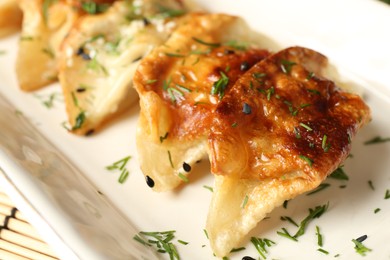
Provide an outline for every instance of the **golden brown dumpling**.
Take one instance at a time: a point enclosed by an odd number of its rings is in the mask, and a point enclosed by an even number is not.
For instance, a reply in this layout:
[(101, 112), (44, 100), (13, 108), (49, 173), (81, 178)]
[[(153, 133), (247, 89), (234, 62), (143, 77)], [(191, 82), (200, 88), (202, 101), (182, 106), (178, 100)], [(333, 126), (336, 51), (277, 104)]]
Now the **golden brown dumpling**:
[(143, 60), (136, 72), (134, 79), (134, 85), (140, 97), (140, 117), (137, 128), (137, 146), (140, 165), (149, 185), (156, 191), (166, 191), (174, 188), (182, 182), (187, 180), (187, 175), (194, 163), (206, 155), (207, 137), (215, 108), (228, 89), (234, 84), (235, 80), (254, 64), (268, 55), (268, 51), (254, 48), (252, 44), (254, 35), (240, 18), (222, 14), (195, 14), (187, 15), (165, 44), (156, 49)]
[(68, 116), (72, 131), (77, 134), (88, 134), (100, 127), (103, 123), (122, 111), (137, 100), (138, 96), (132, 87), (133, 75), (141, 59), (154, 48), (165, 42), (171, 32), (176, 26), (176, 22), (173, 18), (184, 13), (183, 7), (175, 0), (168, 1), (144, 0), (142, 1), (118, 1), (104, 14), (93, 16), (86, 16), (80, 19), (72, 30), (62, 46), (60, 60), (60, 81), (65, 98)]
[(20, 29), (22, 20), (22, 13), (18, 5), (18, 4), (17, 0), (3, 0), (1, 1), (0, 2), (0, 37), (6, 36), (7, 35)]
[(23, 14), (23, 22), (16, 65), (16, 72), (19, 83), (22, 90), (29, 91), (35, 90), (47, 85), (57, 80), (58, 72), (57, 63), (60, 47), (63, 41), (80, 16), (97, 14), (106, 10), (114, 0), (97, 0), (86, 2), (75, 0), (19, 0), (19, 4)]
[(271, 211), (285, 201), (316, 187), (345, 160), (351, 148), (351, 140), (360, 128), (370, 120), (369, 109), (358, 95), (341, 91), (333, 82), (323, 77), (323, 73), (327, 65), (327, 58), (314, 51), (299, 47), (292, 47), (279, 52), (258, 63), (240, 78), (217, 107), (210, 134), (208, 139), (212, 172), (216, 178), (213, 196), (207, 222), (207, 230), (212, 248), (217, 256), (226, 256), (252, 228)]

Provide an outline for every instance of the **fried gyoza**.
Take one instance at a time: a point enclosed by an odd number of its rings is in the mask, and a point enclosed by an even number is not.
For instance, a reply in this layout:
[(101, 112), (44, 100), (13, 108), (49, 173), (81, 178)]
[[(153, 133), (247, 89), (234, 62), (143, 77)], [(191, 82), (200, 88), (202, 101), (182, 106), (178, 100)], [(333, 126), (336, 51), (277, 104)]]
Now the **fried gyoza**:
[(217, 107), (208, 141), (212, 171), (215, 176), (215, 185), (207, 223), (207, 229), (212, 249), (217, 256), (227, 255), (232, 248), (271, 211), (282, 203), (316, 187), (345, 160), (351, 148), (351, 140), (360, 128), (370, 120), (369, 109), (358, 95), (341, 91), (334, 83), (323, 76), (328, 62), (326, 57), (314, 51), (298, 47), (292, 47), (275, 54), (258, 63), (240, 78)]
[(63, 45), (60, 60), (60, 80), (65, 98), (68, 116), (72, 131), (78, 134), (88, 134), (100, 127), (103, 123), (128, 107), (139, 97), (132, 87), (133, 75), (141, 59), (155, 47), (165, 42), (172, 30), (177, 25), (173, 17), (185, 13), (182, 7), (176, 0), (168, 1), (146, 0), (142, 1), (117, 1), (105, 14), (81, 18), (77, 25), (73, 28)]
[(206, 143), (213, 112), (226, 91), (234, 84), (235, 80), (254, 64), (268, 55), (268, 51), (253, 48), (249, 43), (253, 43), (252, 37), (254, 36), (242, 19), (232, 16), (221, 14), (191, 14), (183, 18), (182, 25), (177, 28), (165, 44), (156, 49), (142, 61), (136, 73), (134, 80), (135, 87), (139, 94), (141, 111), (137, 129), (137, 146), (140, 164), (143, 172), (147, 177), (148, 183), (156, 191), (164, 191), (172, 189), (187, 179), (187, 175), (194, 163), (206, 155)]
[(20, 29), (22, 20), (22, 13), (18, 5), (18, 4), (17, 0), (4, 0), (0, 1), (0, 37), (5, 36)]
[[(108, 3), (115, 1), (113, 0), (103, 0), (89, 1), (89, 5), (83, 5), (84, 1), (72, 0), (60, 0), (56, 1), (50, 0), (20, 0), (20, 7), (23, 12), (23, 23), (16, 65), (16, 72), (20, 87), (26, 91), (36, 90), (57, 80), (58, 73), (57, 66), (57, 60), (61, 44), (68, 33), (79, 17), (90, 13), (94, 14), (103, 11), (103, 7), (108, 7)], [(92, 4), (97, 8), (91, 9)]]

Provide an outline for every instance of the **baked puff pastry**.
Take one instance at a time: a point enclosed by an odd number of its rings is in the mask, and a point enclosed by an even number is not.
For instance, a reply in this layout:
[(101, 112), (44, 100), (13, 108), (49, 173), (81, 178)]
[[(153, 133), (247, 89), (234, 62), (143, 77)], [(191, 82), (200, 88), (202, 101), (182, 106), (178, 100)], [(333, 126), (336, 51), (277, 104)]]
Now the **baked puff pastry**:
[(370, 120), (370, 110), (359, 96), (344, 92), (336, 86), (334, 82), (324, 78), (324, 72), (327, 66), (327, 58), (314, 51), (299, 47), (293, 47), (281, 51), (265, 59), (254, 66), (238, 80), (217, 107), (208, 140), (212, 173), (215, 174), (215, 185), (207, 222), (207, 229), (212, 249), (217, 256), (226, 256), (234, 246), (272, 210), (283, 202), (315, 188), (345, 160), (351, 148), (351, 141), (359, 129)]
[(77, 21), (79, 17), (86, 15), (94, 15), (105, 11), (114, 0), (86, 0), (82, 1), (78, 0), (19, 0), (19, 5), (23, 13), (23, 21), (18, 54), (16, 62), (16, 73), (21, 89), (27, 91), (32, 91), (43, 87), (57, 80), (58, 72), (57, 64), (61, 44), (66, 36)]
[(20, 29), (22, 20), (22, 13), (18, 5), (18, 4), (17, 0), (1, 0), (0, 3), (0, 37), (6, 36), (7, 35)]
[(166, 191), (174, 188), (184, 181), (188, 180), (187, 174), (191, 171), (192, 165), (207, 154), (207, 137), (215, 108), (228, 90), (240, 76), (254, 64), (268, 55), (268, 51), (254, 48), (251, 44), (254, 36), (242, 19), (232, 16), (221, 14), (207, 14), (193, 13), (184, 17), (182, 23), (172, 34), (165, 44), (157, 48), (142, 61), (136, 72), (134, 79), (134, 85), (140, 97), (140, 116), (137, 128), (137, 146), (140, 165), (149, 186), (156, 191)]
[(117, 1), (106, 13), (95, 16), (87, 16), (80, 19), (64, 42), (62, 47), (59, 65), (60, 69), (59, 76), (65, 99), (68, 117), (72, 132), (79, 134), (89, 134), (101, 127), (103, 123), (122, 111), (138, 99), (138, 95), (132, 87), (133, 75), (141, 59), (154, 48), (165, 42), (172, 30), (177, 26), (176, 17), (182, 15), (184, 11), (180, 3), (176, 0), (168, 1), (145, 0), (141, 1)]

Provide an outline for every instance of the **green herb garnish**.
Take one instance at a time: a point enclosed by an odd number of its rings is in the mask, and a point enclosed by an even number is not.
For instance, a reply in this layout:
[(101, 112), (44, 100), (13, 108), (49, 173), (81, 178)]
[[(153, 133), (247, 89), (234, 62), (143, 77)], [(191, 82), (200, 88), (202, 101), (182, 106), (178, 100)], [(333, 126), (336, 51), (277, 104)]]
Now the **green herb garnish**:
[(188, 177), (184, 174), (179, 172), (178, 175), (183, 181), (187, 183), (188, 181), (189, 183), (189, 181)]
[(131, 158), (131, 156), (127, 156), (119, 160), (108, 166), (106, 166), (106, 169), (110, 171), (118, 169), (121, 170), (125, 169), (126, 166), (128, 162)]
[(328, 138), (326, 134), (325, 134), (322, 139), (322, 145), (321, 145), (323, 150), (325, 151), (323, 152), (328, 152), (329, 148), (330, 148), (330, 144), (328, 143), (327, 142), (327, 138)]
[(119, 176), (118, 182), (122, 184), (126, 181), (129, 175), (129, 171), (126, 169), (124, 169), (121, 173), (120, 178)]
[(43, 53), (49, 56), (49, 58), (54, 59), (55, 57), (54, 51), (49, 47), (47, 48), (43, 48), (42, 51)]
[(156, 80), (158, 79), (152, 79), (148, 80), (144, 83), (147, 85), (152, 84), (158, 81)]
[(248, 195), (246, 195), (242, 203), (241, 208), (245, 208), (245, 207), (248, 202), (248, 198), (249, 200)]
[(314, 194), (323, 190), (329, 187), (331, 185), (328, 183), (321, 183), (316, 189), (306, 194), (307, 195), (309, 196), (310, 195)]
[(166, 56), (170, 57), (183, 58), (187, 56), (179, 53), (165, 53)]
[(277, 234), (283, 237), (287, 238), (296, 242), (299, 241), (286, 230), (288, 229), (282, 228), (282, 231), (284, 232), (278, 231), (277, 230)]
[(332, 178), (340, 180), (349, 180), (349, 178), (344, 171), (342, 167), (344, 166), (341, 166), (337, 168), (333, 173), (328, 176), (331, 178)]
[(258, 252), (261, 258), (266, 259), (266, 254), (268, 254), (267, 248), (271, 247), (271, 246), (276, 244), (275, 242), (269, 239), (265, 238), (263, 239), (255, 237), (251, 237), (251, 242), (254, 246)]
[(178, 98), (179, 96), (179, 98), (184, 96), (184, 94), (180, 91), (175, 88), (169, 87), (168, 87), (167, 91), (170, 96), (172, 102), (176, 102)]
[(207, 42), (195, 37), (192, 37), (192, 39), (198, 43), (202, 44), (203, 45), (209, 46), (213, 48), (220, 47), (221, 45), (221, 43), (217, 43)]
[(329, 254), (329, 252), (321, 248), (320, 248), (316, 250), (327, 255)]
[(294, 226), (299, 227), (299, 225), (291, 218), (287, 216), (282, 216), (279, 218), (283, 221), (287, 221), (294, 225)]
[(359, 239), (352, 239), (352, 241), (355, 245), (355, 251), (359, 254), (363, 256), (365, 256), (367, 252), (371, 252), (373, 250), (369, 248), (368, 248), (361, 243), (364, 241), (359, 241)]
[(119, 170), (121, 173), (119, 177), (118, 182), (122, 184), (126, 181), (129, 175), (129, 171), (125, 168), (128, 162), (131, 158), (131, 156), (128, 156), (121, 159), (108, 166), (106, 166), (106, 169), (110, 171), (117, 170)]
[(179, 84), (175, 84), (177, 88), (181, 90), (182, 91), (187, 92), (189, 92), (187, 93), (192, 92), (192, 90), (183, 86)]
[(169, 77), (168, 79), (163, 81), (163, 90), (167, 90), (168, 89), (171, 82), (171, 78)]
[(290, 73), (290, 72), (292, 68), (292, 66), (296, 65), (296, 63), (291, 61), (286, 60), (282, 60), (281, 63), (281, 65), (280, 65), (283, 72), (283, 73), (287, 74)]
[(267, 99), (269, 102), (271, 98), (271, 94), (272, 96), (275, 92), (275, 90), (273, 86), (271, 88), (267, 89)]
[(208, 240), (209, 238), (208, 233), (206, 229), (203, 229), (205, 235)]
[(313, 209), (310, 208), (309, 210), (309, 214), (305, 219), (301, 221), (300, 226), (298, 230), (294, 236), (294, 238), (296, 238), (304, 234), (306, 227), (314, 218), (318, 218), (328, 209), (329, 203), (326, 204), (321, 206), (317, 206)]
[(203, 185), (203, 188), (207, 189), (212, 192), (213, 192), (213, 188), (209, 186), (205, 185)]
[(246, 249), (245, 247), (240, 247), (238, 248), (234, 248), (229, 252), (232, 253), (242, 251)]
[(100, 72), (107, 76), (109, 75), (108, 70), (101, 64), (97, 61), (96, 56), (93, 59), (88, 62), (86, 66), (88, 70), (89, 69), (92, 70), (98, 73)]
[(292, 116), (296, 116), (298, 114), (299, 110), (300, 109), (295, 108), (292, 104), (292, 103), (286, 100), (282, 102), (287, 105), (290, 112)]
[(172, 230), (171, 231), (157, 232), (140, 232), (133, 237), (133, 239), (140, 243), (144, 245), (144, 246), (155, 247), (155, 250), (159, 253), (168, 253), (169, 256), (171, 260), (179, 260), (180, 258), (175, 245), (172, 242), (175, 236), (174, 235), (176, 231)]
[(323, 245), (323, 238), (321, 232), (320, 234), (320, 230), (318, 226), (316, 226), (316, 228), (317, 242), (318, 246), (322, 247)]
[(298, 139), (302, 138), (301, 137), (301, 135), (298, 127), (294, 127), (294, 129), (295, 137)]
[(86, 119), (85, 111), (81, 111), (76, 118), (76, 120), (75, 124), (72, 128), (72, 130), (76, 130), (81, 128), (84, 123)]
[(164, 140), (168, 138), (169, 132), (166, 132), (164, 136), (160, 136), (160, 143), (163, 143)]
[(313, 160), (308, 157), (303, 155), (299, 155), (299, 159), (300, 158), (308, 163), (310, 167), (312, 167), (313, 161)]
[(377, 136), (363, 143), (366, 145), (376, 144), (381, 143), (388, 142), (390, 141), (390, 137), (386, 138), (380, 137), (381, 136)]
[(307, 91), (313, 94), (317, 95), (321, 95), (321, 94), (318, 90), (314, 89), (307, 89)]
[(370, 179), (368, 182), (369, 187), (373, 190), (375, 190), (375, 188), (372, 181)]
[(215, 82), (214, 83), (211, 90), (211, 95), (215, 95), (218, 94), (220, 100), (221, 99), (223, 98), (225, 94), (225, 90), (229, 83), (229, 79), (224, 72), (220, 71), (220, 74), (221, 76), (219, 80)]
[(381, 209), (380, 208), (376, 208), (374, 211), (375, 214), (379, 212)]
[(245, 51), (248, 47), (249, 44), (245, 42), (240, 42), (235, 40), (231, 40), (229, 41), (224, 43), (223, 45), (226, 46), (230, 47), (237, 50)]
[(169, 162), (171, 167), (174, 168), (174, 166), (171, 155), (170, 151), (169, 150), (167, 151), (168, 155)]
[(20, 39), (20, 41), (30, 41), (34, 40), (34, 37), (30, 36), (21, 36)]
[(312, 79), (315, 75), (315, 73), (313, 72), (311, 72), (307, 75), (306, 80), (308, 80)]
[(311, 127), (304, 123), (300, 123), (300, 126), (304, 127), (305, 129), (309, 131), (313, 131), (313, 129)]
[(171, 9), (167, 7), (161, 6), (160, 4), (159, 9), (159, 13), (157, 17), (163, 19), (177, 17), (185, 14), (186, 12), (183, 10), (175, 9)]
[(384, 199), (389, 199), (390, 197), (390, 190), (386, 190), (385, 196)]
[(52, 93), (46, 97), (38, 95), (35, 95), (36, 98), (40, 99), (43, 105), (48, 109), (50, 109), (54, 107), (55, 100), (56, 101), (62, 101), (61, 96), (62, 96), (61, 93), (55, 93), (57, 92), (53, 93)]
[(81, 3), (81, 6), (82, 10), (89, 14), (97, 14), (105, 12), (108, 9), (110, 5), (108, 4), (102, 4), (96, 3), (93, 1), (85, 1)]

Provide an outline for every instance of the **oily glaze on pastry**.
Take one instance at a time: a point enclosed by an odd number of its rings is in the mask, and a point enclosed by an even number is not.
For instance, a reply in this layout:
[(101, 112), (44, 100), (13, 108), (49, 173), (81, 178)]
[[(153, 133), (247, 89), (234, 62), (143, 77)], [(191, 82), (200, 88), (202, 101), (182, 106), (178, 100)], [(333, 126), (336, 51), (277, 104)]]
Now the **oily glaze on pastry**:
[(253, 34), (241, 18), (222, 14), (204, 14), (196, 13), (190, 14), (183, 18), (182, 25), (175, 30), (165, 44), (156, 49), (142, 61), (135, 75), (134, 80), (135, 87), (140, 97), (140, 117), (137, 128), (137, 146), (140, 165), (149, 185), (156, 191), (163, 191), (172, 189), (187, 179), (187, 175), (195, 163), (207, 154), (206, 143), (215, 108), (228, 90), (240, 76), (254, 64), (268, 55), (268, 51), (253, 48)]
[(323, 77), (328, 63), (326, 57), (312, 50), (299, 47), (293, 47), (281, 51), (265, 59), (254, 66), (238, 80), (217, 107), (208, 140), (212, 173), (215, 175), (215, 185), (207, 222), (207, 229), (212, 249), (217, 256), (226, 256), (252, 228), (276, 207), (300, 194), (315, 188), (345, 160), (351, 148), (351, 141), (359, 129), (370, 120), (370, 110), (359, 96), (342, 91), (335, 83)]

